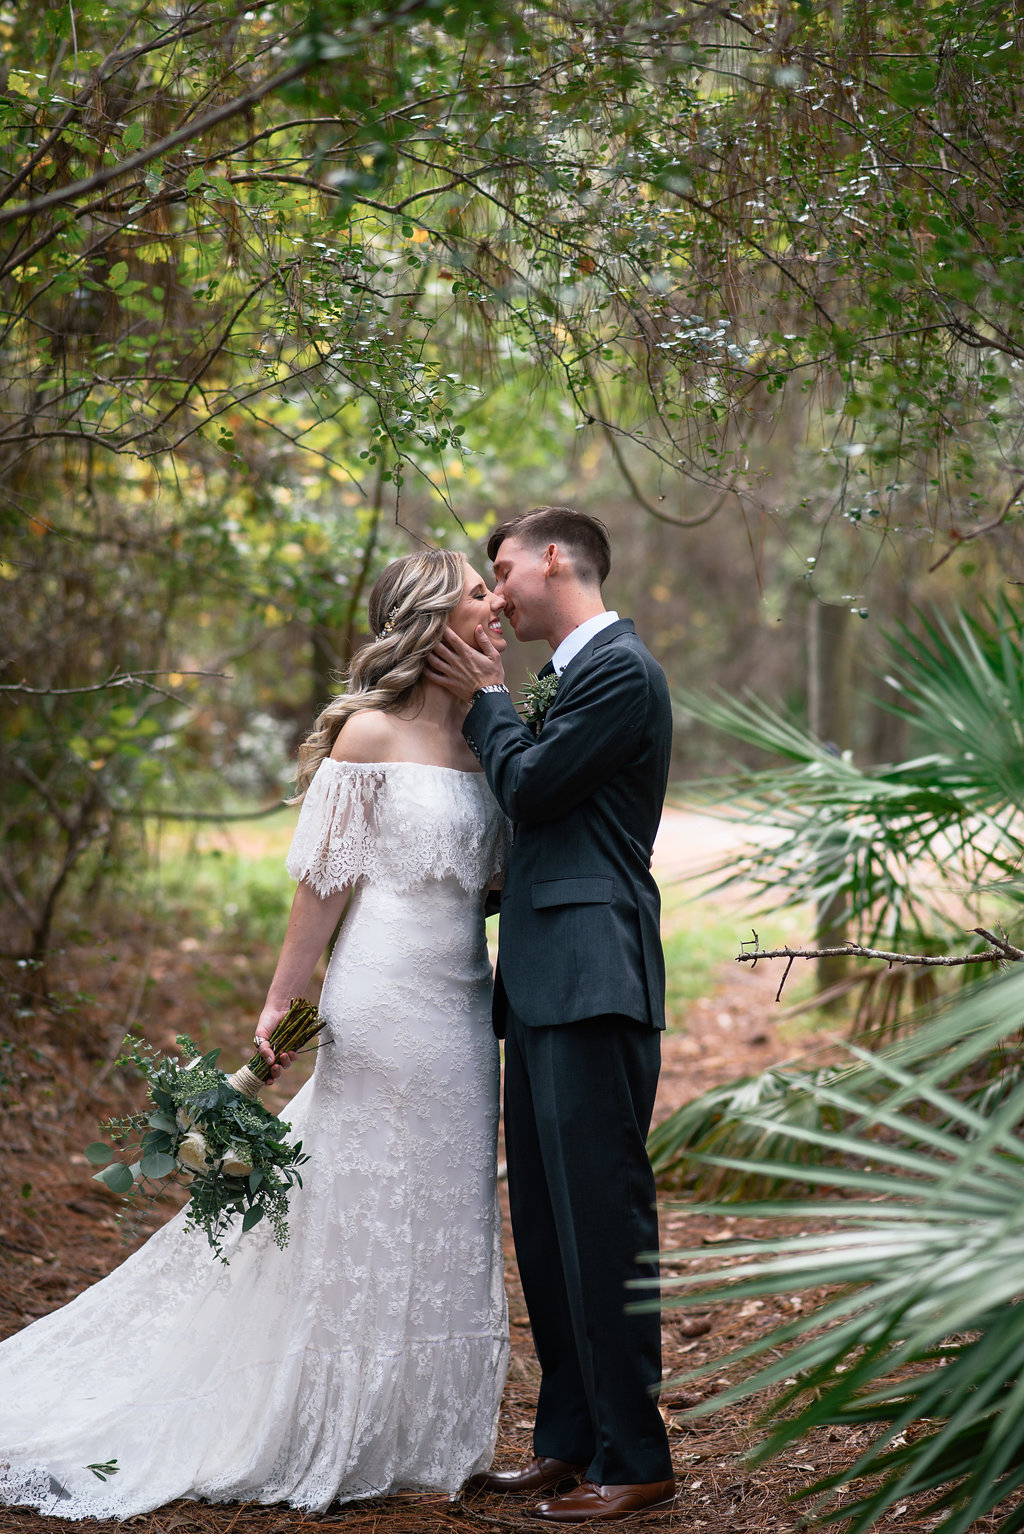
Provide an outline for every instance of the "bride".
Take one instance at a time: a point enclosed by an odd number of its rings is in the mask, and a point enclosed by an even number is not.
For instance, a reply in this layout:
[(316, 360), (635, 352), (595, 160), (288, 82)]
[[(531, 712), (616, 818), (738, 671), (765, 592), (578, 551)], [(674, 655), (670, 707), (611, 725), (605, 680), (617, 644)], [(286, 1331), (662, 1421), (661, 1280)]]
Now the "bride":
[[(490, 1022), (490, 975), (483, 928), (483, 894), (501, 875), (507, 827), (460, 732), (462, 707), (422, 671), (448, 623), (471, 644), (481, 621), (499, 646), (501, 602), (458, 554), (429, 550), (394, 561), (376, 582), (368, 605), (374, 639), (352, 663), (348, 690), (325, 709), (301, 752), (299, 788), (305, 795), (287, 866), (298, 884), (282, 952), (257, 1029), (260, 1048), (292, 996), (301, 993), (348, 902), (319, 1003), (328, 1024), (313, 1076), (290, 1103), (286, 1117), (311, 1158), (290, 1201), (290, 1244), (280, 1252), (266, 1224), (225, 1242), (226, 1268), (179, 1214), (105, 1279), (0, 1345), (0, 1501), (64, 1517), (129, 1517), (180, 1497), (288, 1503), (308, 1510), (406, 1488), (456, 1491), (491, 1461), (507, 1358), (507, 1331), (495, 1182), (498, 1057)], [(103, 1482), (88, 1467), (111, 1461), (118, 1471)]]

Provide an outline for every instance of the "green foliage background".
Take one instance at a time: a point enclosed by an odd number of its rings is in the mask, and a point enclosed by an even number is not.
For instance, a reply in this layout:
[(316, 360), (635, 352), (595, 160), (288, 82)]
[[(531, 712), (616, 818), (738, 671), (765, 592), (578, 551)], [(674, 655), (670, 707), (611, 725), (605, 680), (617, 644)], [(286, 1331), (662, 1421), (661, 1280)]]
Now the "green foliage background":
[[(783, 820), (791, 839), (755, 866), (772, 896), (842, 900), (867, 931), (928, 930), (909, 866), (950, 836), (966, 883), (1007, 874), (1019, 856), (1020, 620), (1002, 585), (1021, 580), (1024, 401), (1024, 20), (1001, 0), (692, 0), (537, 0), (319, 0), (317, 7), (196, 0), (177, 9), (95, 0), (0, 6), (0, 952), (18, 960), (9, 1030), (32, 1014), (24, 993), (63, 934), (112, 899), (125, 920), (156, 883), (139, 877), (149, 825), (273, 809), (289, 776), (292, 748), (361, 638), (366, 593), (383, 561), (425, 540), (474, 552), (495, 518), (537, 502), (575, 500), (607, 518), (617, 550), (611, 602), (632, 614), (677, 686), (719, 686), (726, 701), (686, 710), (678, 734), (679, 775), (721, 768), (713, 727), (732, 729), (744, 758), (748, 809)], [(846, 1478), (876, 1477), (852, 1513), (862, 1528), (906, 1491), (935, 1494), (960, 1530), (1020, 1484), (1019, 1283), (1019, 983), (978, 986), (915, 1047), (851, 1077), (762, 1077), (695, 1106), (660, 1145), (667, 1161), (694, 1146), (749, 1188), (823, 1179), (860, 1204), (829, 1250), (792, 1242), (742, 1270), (752, 1293), (803, 1279), (843, 1285), (832, 1312), (773, 1340), (796, 1348), (796, 1381), (769, 1447), (823, 1420), (877, 1422), (875, 1447)], [(251, 888), (230, 920), (275, 925), (276, 896)], [(161, 897), (177, 912), (198, 899), (186, 854)], [(888, 711), (862, 700), (893, 674), (907, 706)], [(879, 1136), (901, 1180), (878, 1187)], [(897, 663), (885, 649), (886, 629), (904, 634)], [(948, 1345), (951, 1303), (967, 1340)]]
[[(423, 538), (478, 551), (489, 522), (527, 502), (576, 498), (608, 518), (619, 552), (611, 597), (635, 614), (673, 678), (759, 688), (801, 709), (809, 692), (845, 693), (872, 670), (876, 625), (923, 596), (946, 604), (1016, 569), (1019, 524), (1022, 186), (1018, 20), (1012, 5), (895, 4), (659, 5), (326, 1), (315, 9), (198, 0), (183, 11), (56, 1), (0, 12), (0, 623), (2, 881), (7, 949), (41, 958), (69, 892), (95, 889), (138, 842), (141, 813), (249, 808), (278, 794), (293, 745), (360, 637), (366, 591), (382, 561)], [(899, 755), (899, 725), (864, 707), (854, 724), (859, 749), (876, 760)], [(807, 625), (823, 612), (846, 632), (838, 660), (807, 664)], [(709, 736), (680, 733), (679, 770), (701, 764)], [(967, 541), (971, 555), (928, 567)]]

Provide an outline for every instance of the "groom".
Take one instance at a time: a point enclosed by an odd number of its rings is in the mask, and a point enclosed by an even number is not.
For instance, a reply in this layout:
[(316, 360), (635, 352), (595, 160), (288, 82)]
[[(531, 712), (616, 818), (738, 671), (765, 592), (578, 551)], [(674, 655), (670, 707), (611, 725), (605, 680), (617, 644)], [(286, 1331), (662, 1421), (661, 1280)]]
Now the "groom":
[(610, 569), (609, 536), (600, 521), (567, 508), (541, 507), (498, 526), (487, 545), (506, 616), (519, 640), (546, 639), (558, 687), (536, 734), (521, 721), (506, 688), (501, 658), (481, 626), (473, 649), (450, 630), (431, 663), (431, 674), (469, 705), (463, 734), (480, 759), (498, 802), (516, 826), (502, 899), (494, 1011), (496, 1032), (505, 1036), (505, 1129), (510, 1203), (518, 1263), (542, 1376), (534, 1435), (535, 1459), (523, 1470), (493, 1471), (474, 1482), (485, 1491), (554, 1493), (533, 1509), (536, 1516), (556, 1524), (618, 1519), (671, 1500), (675, 1491), (667, 1439), (655, 1396), (661, 1377), (659, 1314), (626, 1314), (629, 1279), (656, 1276), (656, 1264), (636, 1260), (659, 1246), (654, 1181), (645, 1147), (660, 1067), (660, 1031), (664, 1026), (664, 967), (659, 935), (659, 894), (649, 866), (670, 768), (671, 708), (664, 674), (637, 636), (632, 622), (604, 609), (600, 588)]

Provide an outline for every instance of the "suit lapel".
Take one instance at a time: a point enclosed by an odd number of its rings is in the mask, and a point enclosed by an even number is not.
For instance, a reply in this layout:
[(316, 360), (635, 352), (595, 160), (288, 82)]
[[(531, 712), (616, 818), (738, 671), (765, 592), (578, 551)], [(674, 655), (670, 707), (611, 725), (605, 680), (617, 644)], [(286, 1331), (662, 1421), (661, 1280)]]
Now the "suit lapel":
[(587, 663), (596, 651), (625, 634), (635, 633), (635, 626), (632, 620), (627, 618), (618, 620), (602, 629), (571, 659), (562, 672), (560, 678), (560, 688), (565, 687)]

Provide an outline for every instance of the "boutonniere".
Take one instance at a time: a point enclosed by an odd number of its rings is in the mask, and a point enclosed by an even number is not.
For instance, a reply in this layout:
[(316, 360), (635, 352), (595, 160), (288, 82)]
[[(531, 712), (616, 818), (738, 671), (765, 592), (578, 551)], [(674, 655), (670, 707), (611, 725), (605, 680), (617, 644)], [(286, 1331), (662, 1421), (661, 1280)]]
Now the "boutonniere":
[(527, 682), (522, 689), (520, 711), (524, 721), (538, 737), (545, 717), (555, 698), (559, 683), (559, 676), (553, 671), (542, 677), (529, 673)]

